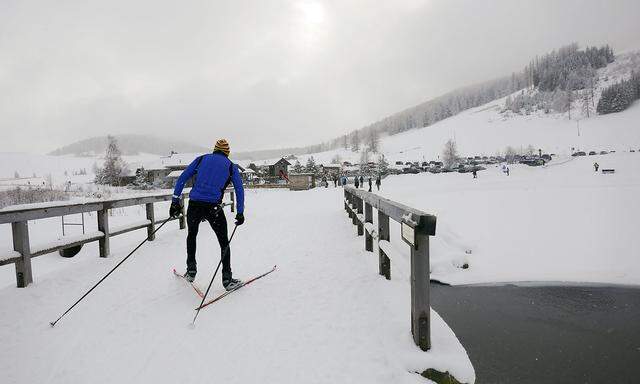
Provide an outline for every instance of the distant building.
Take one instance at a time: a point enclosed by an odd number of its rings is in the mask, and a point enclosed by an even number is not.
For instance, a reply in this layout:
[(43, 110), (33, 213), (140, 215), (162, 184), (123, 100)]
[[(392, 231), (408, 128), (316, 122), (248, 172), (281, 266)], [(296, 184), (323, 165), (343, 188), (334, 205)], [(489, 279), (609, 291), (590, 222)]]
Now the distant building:
[(284, 176), (285, 178), (288, 177), (288, 168), (291, 164), (286, 159), (282, 158), (273, 164), (268, 166), (268, 175), (272, 177)]

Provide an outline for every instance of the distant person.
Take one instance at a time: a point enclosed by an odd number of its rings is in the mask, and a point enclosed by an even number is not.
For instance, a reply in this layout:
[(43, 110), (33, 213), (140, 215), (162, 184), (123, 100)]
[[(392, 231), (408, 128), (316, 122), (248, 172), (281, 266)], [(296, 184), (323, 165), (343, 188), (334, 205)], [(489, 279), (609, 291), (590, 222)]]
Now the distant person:
[(355, 176), (354, 179), (354, 184), (356, 188), (359, 188), (359, 180), (357, 176)]
[(322, 178), (322, 182), (326, 189), (327, 187), (328, 189), (328, 181), (326, 177), (327, 176), (323, 176)]
[(333, 175), (334, 187), (335, 188), (337, 188), (338, 180), (338, 179), (337, 175)]
[(370, 176), (368, 179), (368, 185), (369, 187), (368, 192), (372, 192), (372, 180)]
[(508, 177), (510, 174), (510, 170), (508, 166), (506, 168), (506, 173)]
[(474, 180), (475, 179), (477, 179), (477, 169), (474, 168), (472, 172)]
[(593, 165), (594, 167), (594, 171), (597, 172), (598, 172), (599, 166), (599, 165), (596, 161)]
[(360, 186), (361, 184), (364, 189), (364, 180), (363, 176), (360, 176)]
[(378, 191), (380, 190), (381, 180), (380, 176), (379, 174), (376, 178), (376, 186)]

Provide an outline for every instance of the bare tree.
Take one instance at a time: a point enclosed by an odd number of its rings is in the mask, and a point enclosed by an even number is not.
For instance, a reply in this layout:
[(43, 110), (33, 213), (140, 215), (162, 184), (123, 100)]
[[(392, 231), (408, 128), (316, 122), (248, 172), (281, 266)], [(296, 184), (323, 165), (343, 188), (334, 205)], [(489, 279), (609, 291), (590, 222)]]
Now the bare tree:
[(445, 144), (443, 152), (443, 161), (445, 166), (450, 167), (458, 161), (458, 155), (456, 142), (450, 138)]

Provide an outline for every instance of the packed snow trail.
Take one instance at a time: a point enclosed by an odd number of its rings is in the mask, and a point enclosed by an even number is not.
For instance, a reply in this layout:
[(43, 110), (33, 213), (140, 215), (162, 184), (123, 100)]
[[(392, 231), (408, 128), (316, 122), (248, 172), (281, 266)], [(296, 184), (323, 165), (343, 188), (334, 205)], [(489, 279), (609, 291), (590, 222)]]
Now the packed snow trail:
[[(463, 382), (473, 382), (474, 374), (465, 352), (443, 321), (433, 312), (432, 351), (423, 352), (413, 344), (410, 332), (410, 289), (407, 279), (397, 278), (387, 281), (378, 275), (377, 255), (363, 251), (363, 238), (355, 236), (355, 229), (342, 209), (342, 189), (325, 188), (309, 191), (247, 190), (246, 224), (238, 228), (231, 249), (234, 276), (241, 279), (259, 274), (277, 264), (279, 270), (202, 311), (194, 330), (188, 327), (200, 298), (184, 282), (170, 272), (173, 265), (179, 268), (184, 264), (186, 231), (177, 230), (177, 224), (168, 224), (153, 242), (147, 243), (53, 329), (47, 324), (126, 255), (147, 234), (143, 231), (112, 239), (112, 255), (106, 259), (98, 259), (97, 244), (88, 245), (72, 262), (50, 254), (51, 262), (69, 264), (42, 275), (35, 266), (35, 283), (24, 290), (10, 286), (0, 289), (0, 365), (3, 383), (111, 383), (134, 382), (174, 383), (222, 382), (229, 383), (333, 383), (337, 382), (422, 383), (426, 380), (413, 372), (431, 368), (451, 372)], [(201, 225), (198, 241), (198, 273), (195, 284), (206, 286), (219, 259), (220, 250), (209, 226)], [(224, 291), (218, 278), (210, 292), (212, 297)]]

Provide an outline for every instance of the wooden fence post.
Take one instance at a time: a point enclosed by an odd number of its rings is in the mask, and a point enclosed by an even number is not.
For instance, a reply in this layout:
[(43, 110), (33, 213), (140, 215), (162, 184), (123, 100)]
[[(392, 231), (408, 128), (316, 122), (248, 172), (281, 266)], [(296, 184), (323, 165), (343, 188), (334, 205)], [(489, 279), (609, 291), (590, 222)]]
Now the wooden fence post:
[[(365, 250), (368, 251), (373, 252), (373, 238), (370, 232), (369, 231), (365, 231)], [(365, 222), (368, 223), (373, 223), (373, 213), (371, 204), (367, 203), (365, 203)]]
[(179, 227), (180, 229), (184, 229), (186, 228), (185, 209), (184, 210), (185, 204), (185, 200), (183, 194), (180, 198), (181, 210), (181, 214), (179, 218)]
[(231, 207), (231, 212), (235, 212), (235, 193), (234, 191), (230, 191)]
[(429, 258), (429, 237), (425, 230), (415, 228), (415, 246), (411, 248), (411, 274), (412, 332), (415, 343), (424, 351), (430, 350), (430, 311), (429, 288), (430, 279)]
[[(363, 199), (359, 197), (356, 199), (357, 213), (359, 215), (363, 214)], [(358, 218), (357, 223), (357, 232), (358, 236), (362, 236), (364, 233), (364, 226), (362, 222)]]
[(99, 241), (99, 253), (100, 257), (107, 257), (110, 252), (110, 246), (108, 212), (108, 208), (104, 208), (97, 212), (98, 230), (104, 233), (104, 235)]
[(355, 194), (352, 194), (351, 197), (351, 203), (350, 201), (351, 207), (351, 213), (352, 223), (353, 225), (357, 225), (357, 215), (356, 211), (357, 199), (358, 199), (356, 195), (355, 197)]
[(146, 203), (146, 217), (149, 221), (150, 219), (150, 223), (147, 227), (147, 240), (152, 242), (155, 238), (155, 222), (154, 203)]
[[(390, 241), (389, 216), (388, 216), (378, 209), (378, 241)], [(390, 280), (390, 260), (383, 250), (379, 246), (379, 274), (385, 276), (386, 280)]]
[(12, 233), (14, 250), (21, 253), (22, 257), (16, 261), (15, 266), (17, 287), (21, 288), (26, 287), (33, 282), (30, 245), (29, 240), (28, 225), (28, 221), (12, 222)]

